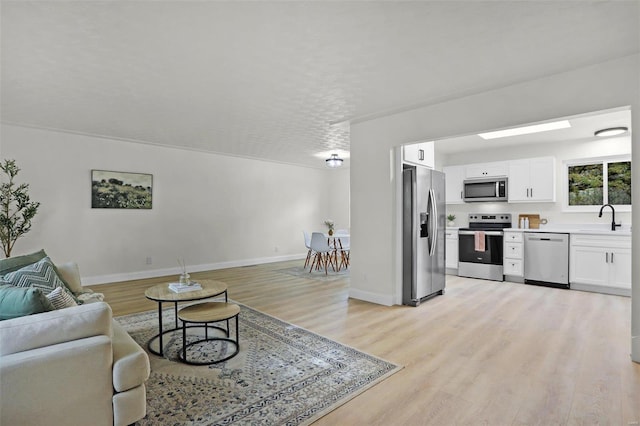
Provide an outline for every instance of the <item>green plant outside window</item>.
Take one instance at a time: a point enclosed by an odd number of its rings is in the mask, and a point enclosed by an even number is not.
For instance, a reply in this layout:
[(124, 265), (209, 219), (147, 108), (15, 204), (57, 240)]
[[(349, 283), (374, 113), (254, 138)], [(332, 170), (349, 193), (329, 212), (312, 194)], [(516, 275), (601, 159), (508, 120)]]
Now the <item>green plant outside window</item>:
[(569, 206), (586, 205), (603, 205), (603, 164), (589, 164), (587, 165), (569, 166)]
[(623, 162), (613, 162), (608, 164), (608, 200), (610, 204), (619, 205), (631, 205), (631, 161), (625, 161)]
[(601, 161), (603, 162), (568, 166), (568, 206), (599, 206), (608, 203), (616, 205), (631, 205), (631, 161), (619, 161), (611, 162)]

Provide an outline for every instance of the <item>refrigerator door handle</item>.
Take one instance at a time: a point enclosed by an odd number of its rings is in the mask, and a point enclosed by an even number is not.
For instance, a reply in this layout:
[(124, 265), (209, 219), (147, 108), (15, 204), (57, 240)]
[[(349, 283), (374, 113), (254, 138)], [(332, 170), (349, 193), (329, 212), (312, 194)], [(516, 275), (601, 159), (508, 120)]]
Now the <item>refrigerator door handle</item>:
[(435, 194), (435, 192), (432, 187), (429, 191), (429, 196), (431, 208), (430, 216), (432, 232), (431, 230), (431, 238), (429, 255), (434, 256), (436, 248), (437, 236), (437, 219), (438, 215)]

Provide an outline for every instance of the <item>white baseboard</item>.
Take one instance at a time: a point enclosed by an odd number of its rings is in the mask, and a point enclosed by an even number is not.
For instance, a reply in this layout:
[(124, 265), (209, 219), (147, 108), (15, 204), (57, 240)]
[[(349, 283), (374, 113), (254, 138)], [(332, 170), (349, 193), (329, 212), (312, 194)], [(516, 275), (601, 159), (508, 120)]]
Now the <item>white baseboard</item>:
[(375, 293), (370, 292), (351, 288), (349, 291), (349, 297), (355, 299), (377, 304), (388, 306), (394, 305), (394, 297), (391, 295)]
[(614, 287), (604, 286), (588, 284), (574, 283), (570, 283), (570, 289), (575, 290), (603, 293), (606, 294), (621, 296), (631, 297), (631, 289), (627, 289)]
[[(158, 269), (142, 271), (94, 276), (82, 277), (81, 281), (84, 286), (105, 284), (126, 281), (168, 276), (179, 275), (182, 270), (178, 267), (171, 267), (173, 268)], [(189, 273), (223, 269), (235, 267), (241, 267), (262, 264), (293, 260), (306, 259), (306, 254), (301, 254), (252, 259), (239, 260), (197, 265), (187, 265), (187, 269)]]

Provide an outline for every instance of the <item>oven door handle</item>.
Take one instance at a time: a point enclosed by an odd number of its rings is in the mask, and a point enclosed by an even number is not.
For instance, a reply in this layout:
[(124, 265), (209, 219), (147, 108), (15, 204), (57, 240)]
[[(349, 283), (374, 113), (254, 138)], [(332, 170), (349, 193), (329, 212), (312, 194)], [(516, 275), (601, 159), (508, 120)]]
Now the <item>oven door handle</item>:
[(458, 234), (461, 235), (475, 235), (475, 232), (483, 232), (487, 236), (503, 236), (503, 232), (501, 231), (459, 231)]

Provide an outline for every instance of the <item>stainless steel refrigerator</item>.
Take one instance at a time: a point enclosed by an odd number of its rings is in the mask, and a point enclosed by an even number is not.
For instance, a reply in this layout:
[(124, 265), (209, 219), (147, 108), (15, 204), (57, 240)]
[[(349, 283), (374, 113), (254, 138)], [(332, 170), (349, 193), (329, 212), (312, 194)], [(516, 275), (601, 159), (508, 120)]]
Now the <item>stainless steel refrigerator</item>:
[(444, 173), (423, 167), (403, 164), (403, 173), (403, 301), (405, 305), (418, 306), (422, 301), (438, 294), (444, 294), (445, 282), (445, 177)]

